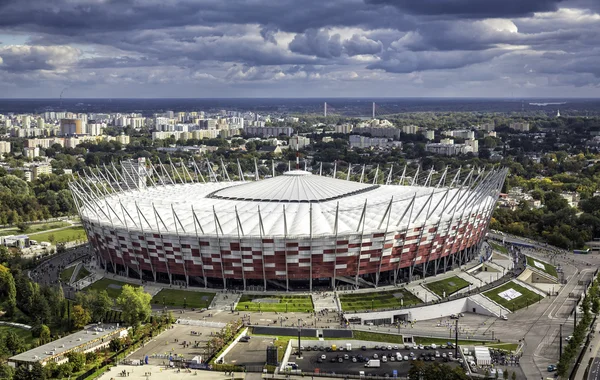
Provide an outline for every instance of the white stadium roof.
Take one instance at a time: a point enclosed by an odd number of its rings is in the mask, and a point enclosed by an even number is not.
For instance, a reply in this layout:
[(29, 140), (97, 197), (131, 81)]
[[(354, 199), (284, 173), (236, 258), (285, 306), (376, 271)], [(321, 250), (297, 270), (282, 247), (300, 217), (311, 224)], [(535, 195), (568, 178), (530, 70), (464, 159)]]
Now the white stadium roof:
[(174, 184), (148, 187), (140, 190), (121, 191), (99, 196), (100, 191), (86, 191), (94, 187), (87, 184), (80, 184), (73, 187), (79, 201), (80, 213), (83, 217), (107, 226), (185, 235), (215, 235), (254, 236), (311, 236), (341, 234), (390, 229), (404, 229), (410, 223), (416, 227), (428, 220), (428, 224), (435, 223), (441, 216), (445, 219), (456, 218), (496, 201), (498, 186), (502, 184), (505, 174), (504, 170), (494, 172), (470, 188), (466, 186), (458, 188), (367, 184), (331, 178), (299, 170), (288, 172), (281, 176), (250, 182), (241, 181)]

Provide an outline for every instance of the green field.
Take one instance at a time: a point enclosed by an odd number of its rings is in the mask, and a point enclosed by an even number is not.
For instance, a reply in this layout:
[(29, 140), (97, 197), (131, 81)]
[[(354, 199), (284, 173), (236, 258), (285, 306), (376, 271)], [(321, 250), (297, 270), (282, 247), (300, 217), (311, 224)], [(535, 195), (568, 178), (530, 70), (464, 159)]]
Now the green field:
[(49, 242), (53, 244), (65, 242), (78, 241), (87, 241), (87, 236), (83, 227), (70, 227), (64, 229), (55, 231), (45, 232), (34, 234), (29, 235), (30, 240), (35, 240), (39, 242)]
[(72, 266), (67, 268), (61, 272), (60, 277), (61, 282), (65, 283), (69, 282), (74, 271), (77, 266), (78, 265), (74, 265)]
[(423, 302), (410, 292), (404, 289), (398, 289), (393, 291), (381, 292), (347, 294), (343, 294), (339, 295), (340, 302), (343, 310), (347, 312), (351, 311), (351, 312), (371, 310), (400, 308), (402, 305), (407, 306), (417, 305)]
[(75, 281), (78, 281), (90, 275), (91, 274), (86, 268), (82, 266), (76, 277)]
[(8, 228), (6, 229), (0, 230), (0, 236), (16, 235), (23, 234), (28, 234), (26, 235), (37, 233), (48, 230), (53, 229), (66, 227), (70, 225), (68, 222), (52, 222), (48, 223), (30, 224), (25, 232), (21, 232), (15, 227)]
[[(250, 311), (281, 312), (310, 312), (314, 311), (311, 296), (300, 296), (292, 295), (288, 296), (268, 295), (242, 295), (242, 296), (236, 307), (236, 311)], [(271, 300), (273, 302), (257, 302), (252, 300)]]
[(489, 245), (495, 250), (499, 251), (499, 252), (507, 254), (508, 253), (508, 249), (505, 247), (499, 244), (489, 241), (488, 240)]
[(449, 278), (434, 282), (422, 284), (434, 293), (443, 298), (445, 291), (445, 296), (448, 297), (454, 293), (460, 290), (469, 286), (470, 284), (469, 282), (457, 276), (454, 276)]
[(2, 336), (6, 333), (10, 331), (16, 333), (19, 337), (23, 339), (26, 344), (31, 344), (34, 340), (34, 338), (33, 338), (30, 330), (28, 330), (16, 327), (3, 325), (0, 325), (0, 336)]
[(157, 305), (163, 305), (163, 299), (166, 306), (184, 307), (184, 303), (187, 308), (207, 308), (213, 300), (215, 293), (205, 292), (199, 292), (171, 289), (162, 289), (159, 293), (154, 296), (151, 302)]
[[(550, 264), (528, 256), (526, 256), (527, 260), (527, 266), (544, 272), (556, 278), (558, 278), (558, 274), (555, 267)], [(539, 264), (541, 264), (546, 268), (544, 269), (540, 268), (535, 265), (536, 260)]]
[(369, 332), (365, 331), (353, 330), (353, 339), (369, 341), (376, 342), (392, 343), (399, 344), (404, 344), (402, 335), (389, 334)]
[(85, 290), (97, 290), (99, 291), (106, 290), (109, 296), (110, 297), (115, 299), (119, 297), (122, 291), (122, 286), (127, 285), (136, 286), (140, 285), (129, 284), (124, 282), (113, 280), (106, 278), (102, 278), (91, 285), (85, 288)]
[[(64, 283), (69, 282), (73, 272), (75, 269), (77, 265), (74, 265), (62, 271), (60, 275), (60, 280)], [(82, 266), (77, 275), (75, 279), (75, 283), (76, 282), (84, 278), (89, 275), (90, 275), (90, 273), (86, 268)]]
[[(484, 293), (482, 294), (499, 304), (514, 312), (519, 309), (526, 307), (540, 300), (541, 296), (511, 281), (500, 287)], [(509, 301), (499, 295), (499, 294), (511, 288), (520, 293), (521, 293), (521, 296)]]

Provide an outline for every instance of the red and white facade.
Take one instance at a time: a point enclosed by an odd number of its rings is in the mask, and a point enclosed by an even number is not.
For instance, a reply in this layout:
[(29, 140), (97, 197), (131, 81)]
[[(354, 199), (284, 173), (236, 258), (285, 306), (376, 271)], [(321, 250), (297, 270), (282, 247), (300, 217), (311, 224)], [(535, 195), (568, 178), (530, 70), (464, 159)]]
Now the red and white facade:
[(120, 173), (107, 173), (74, 181), (71, 185), (82, 221), (93, 249), (107, 270), (149, 281), (228, 288), (233, 286), (245, 289), (249, 286), (266, 288), (311, 289), (328, 284), (380, 285), (412, 280), (416, 276), (431, 275), (476, 257), (507, 171), (456, 173), (451, 181), (446, 173), (433, 184), (430, 173), (422, 185), (418, 185), (418, 173), (410, 180), (403, 175), (399, 184), (391, 184), (390, 175), (385, 184), (368, 184), (331, 178), (296, 170), (272, 178), (249, 182), (241, 181), (175, 183), (167, 173), (150, 167), (150, 186), (131, 188), (114, 187)]

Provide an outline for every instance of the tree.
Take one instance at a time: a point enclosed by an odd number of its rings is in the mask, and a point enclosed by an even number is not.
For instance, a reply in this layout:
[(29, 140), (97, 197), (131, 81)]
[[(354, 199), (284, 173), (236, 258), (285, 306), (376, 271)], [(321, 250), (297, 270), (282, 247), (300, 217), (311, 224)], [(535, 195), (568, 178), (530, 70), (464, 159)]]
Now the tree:
[(91, 316), (88, 310), (84, 309), (81, 305), (76, 305), (73, 307), (72, 314), (73, 326), (78, 329), (82, 329), (83, 328), (90, 322), (91, 318)]
[(16, 333), (12, 331), (8, 331), (4, 337), (4, 344), (6, 348), (11, 355), (15, 355), (25, 350), (25, 343)]
[(117, 301), (118, 306), (122, 309), (122, 316), (125, 322), (135, 328), (140, 324), (146, 321), (151, 314), (151, 307), (150, 303), (152, 296), (145, 292), (142, 287), (135, 287), (128, 285), (123, 285), (122, 292)]
[(14, 380), (31, 380), (31, 376), (30, 372), (27, 368), (27, 366), (22, 365), (17, 368), (14, 374), (13, 379)]
[(31, 331), (32, 332), (32, 336), (39, 339), (40, 344), (45, 344), (51, 341), (51, 332), (48, 326), (43, 324), (41, 324), (33, 327)]
[(0, 300), (5, 299), (5, 310), (8, 316), (12, 316), (16, 310), (16, 287), (15, 282), (13, 276), (8, 268), (0, 264)]
[(76, 352), (71, 352), (66, 355), (69, 361), (72, 365), (72, 368), (74, 372), (78, 372), (82, 370), (85, 366), (86, 362), (86, 358), (85, 354)]
[(111, 351), (115, 352), (120, 351), (123, 347), (123, 341), (119, 338), (113, 338), (109, 343), (109, 347)]
[(516, 372), (513, 371), (511, 377), (512, 380), (516, 380)]
[(505, 369), (503, 373), (503, 378), (504, 380), (508, 380), (509, 376), (509, 374), (507, 370)]
[(0, 379), (6, 379), (10, 380), (13, 379), (14, 373), (15, 372), (13, 368), (6, 364), (0, 364)]
[(30, 379), (33, 380), (45, 380), (46, 378), (46, 373), (41, 363), (37, 362), (32, 365), (32, 367), (30, 371)]

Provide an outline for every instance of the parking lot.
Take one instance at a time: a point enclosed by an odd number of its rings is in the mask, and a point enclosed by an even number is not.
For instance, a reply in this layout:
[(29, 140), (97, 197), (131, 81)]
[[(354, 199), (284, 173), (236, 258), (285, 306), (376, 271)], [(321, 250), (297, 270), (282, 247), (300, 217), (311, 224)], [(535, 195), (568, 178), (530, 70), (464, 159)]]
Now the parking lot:
[[(206, 356), (206, 343), (211, 339), (211, 333), (219, 332), (219, 328), (202, 327), (176, 324), (170, 329), (157, 336), (138, 350), (129, 356), (129, 359), (144, 359), (146, 355), (149, 357), (149, 364), (159, 365), (168, 361), (169, 356), (179, 356), (187, 359), (191, 359), (195, 356)], [(191, 333), (196, 332), (196, 334)]]
[[(225, 356), (224, 361), (227, 364), (233, 364), (243, 366), (263, 366), (266, 362), (266, 353), (267, 347), (271, 345), (274, 341), (274, 338), (263, 336), (254, 336), (247, 342), (238, 342), (229, 353)], [(282, 351), (286, 349), (286, 347), (282, 347)]]
[[(305, 346), (302, 359), (296, 360), (292, 355), (289, 362), (294, 362), (301, 371), (312, 372), (359, 375), (360, 371), (364, 371), (365, 375), (378, 375), (383, 376), (387, 375), (391, 377), (394, 370), (398, 371), (398, 376), (407, 376), (412, 360), (420, 360), (431, 364), (435, 362), (447, 364), (453, 366), (460, 366), (458, 362), (452, 359), (454, 355), (454, 349), (436, 347), (427, 349), (419, 349), (415, 347), (409, 349), (392, 345), (386, 346), (384, 351), (380, 348), (363, 350), (359, 348), (349, 351), (315, 351)], [(377, 358), (380, 362), (380, 368), (366, 368), (365, 365), (368, 360)], [(395, 359), (398, 352), (402, 357), (401, 362)], [(325, 359), (321, 359), (324, 354)]]

